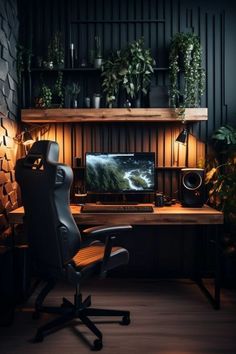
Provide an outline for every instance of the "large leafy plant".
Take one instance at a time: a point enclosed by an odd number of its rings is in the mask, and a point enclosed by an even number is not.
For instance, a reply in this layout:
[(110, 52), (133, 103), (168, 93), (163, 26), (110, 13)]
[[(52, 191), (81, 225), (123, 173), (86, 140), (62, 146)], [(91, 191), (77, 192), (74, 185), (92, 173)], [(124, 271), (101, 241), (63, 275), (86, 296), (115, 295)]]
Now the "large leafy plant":
[(208, 163), (208, 171), (206, 175), (206, 183), (210, 186), (209, 195), (209, 199), (212, 205), (218, 209), (223, 211), (224, 213), (226, 224), (236, 224), (236, 129), (228, 125), (219, 128), (212, 136), (212, 143), (213, 151)]
[(155, 62), (149, 49), (144, 49), (144, 40), (142, 38), (132, 43), (126, 48), (111, 55), (111, 57), (106, 60), (103, 65), (103, 84), (102, 82), (103, 90), (106, 94), (106, 101), (109, 107), (111, 107), (116, 98), (120, 88), (124, 89), (129, 99), (133, 100), (139, 97), (140, 93), (147, 94), (151, 79)]
[[(174, 107), (198, 107), (200, 102), (200, 98), (204, 92), (204, 88), (205, 74), (202, 68), (201, 59), (202, 51), (199, 38), (195, 34), (189, 33), (177, 33), (173, 38), (170, 45), (169, 61), (170, 77), (170, 104)], [(179, 72), (182, 71), (184, 80), (183, 88), (180, 87)]]
[(155, 63), (150, 50), (144, 48), (144, 39), (142, 38), (134, 42), (129, 45), (124, 54), (125, 58), (126, 66), (122, 70), (121, 75), (123, 76), (122, 83), (123, 88), (125, 89), (128, 96), (132, 99), (137, 98), (141, 92), (146, 95), (151, 81), (151, 76), (153, 72), (153, 67)]

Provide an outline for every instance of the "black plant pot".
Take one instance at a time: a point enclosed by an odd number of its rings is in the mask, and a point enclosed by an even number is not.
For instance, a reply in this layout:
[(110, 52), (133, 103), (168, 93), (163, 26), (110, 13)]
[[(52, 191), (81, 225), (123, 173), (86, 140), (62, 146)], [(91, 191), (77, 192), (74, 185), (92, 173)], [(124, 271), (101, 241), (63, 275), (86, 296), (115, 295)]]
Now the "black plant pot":
[(142, 106), (142, 97), (140, 93), (138, 96), (132, 99), (130, 99), (132, 109), (133, 108), (141, 108)]

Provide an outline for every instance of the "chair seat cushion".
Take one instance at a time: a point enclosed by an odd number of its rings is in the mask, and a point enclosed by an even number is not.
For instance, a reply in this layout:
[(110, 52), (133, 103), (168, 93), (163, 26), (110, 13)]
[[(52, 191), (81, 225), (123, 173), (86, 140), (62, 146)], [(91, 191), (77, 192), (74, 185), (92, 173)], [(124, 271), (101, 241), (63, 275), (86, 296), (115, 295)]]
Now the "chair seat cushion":
[[(72, 260), (73, 262), (75, 267), (80, 270), (81, 269), (92, 266), (92, 265), (96, 266), (97, 264), (102, 262), (104, 254), (105, 246), (103, 243), (97, 242), (96, 243), (84, 248), (80, 249), (77, 253), (73, 258)], [(111, 253), (109, 260), (109, 269), (111, 269), (121, 264), (126, 264), (128, 261), (129, 255), (127, 250), (121, 247), (113, 247)]]

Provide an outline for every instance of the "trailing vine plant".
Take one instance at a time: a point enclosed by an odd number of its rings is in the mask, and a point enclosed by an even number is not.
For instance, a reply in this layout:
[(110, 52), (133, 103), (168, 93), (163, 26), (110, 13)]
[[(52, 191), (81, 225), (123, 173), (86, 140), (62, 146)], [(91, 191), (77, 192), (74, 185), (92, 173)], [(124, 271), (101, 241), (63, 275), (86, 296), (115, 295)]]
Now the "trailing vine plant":
[(60, 71), (58, 71), (58, 75), (53, 89), (53, 94), (56, 99), (58, 99), (58, 103), (60, 107), (62, 107), (64, 102), (63, 78), (63, 73)]
[[(199, 38), (195, 34), (189, 33), (177, 33), (173, 38), (170, 45), (169, 61), (170, 77), (170, 88), (169, 92), (170, 98), (170, 105), (175, 108), (199, 107), (200, 103), (200, 97), (203, 95), (205, 86), (205, 73), (201, 61), (202, 50)], [(184, 83), (183, 89), (180, 88), (179, 75), (179, 71), (183, 71)], [(182, 60), (182, 66), (181, 63), (181, 58)]]

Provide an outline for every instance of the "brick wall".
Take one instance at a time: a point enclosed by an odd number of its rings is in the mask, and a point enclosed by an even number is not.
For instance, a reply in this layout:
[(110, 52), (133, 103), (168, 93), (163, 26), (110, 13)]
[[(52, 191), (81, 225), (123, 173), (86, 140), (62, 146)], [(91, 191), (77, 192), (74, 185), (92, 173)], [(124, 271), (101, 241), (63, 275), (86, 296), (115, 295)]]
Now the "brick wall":
[(15, 176), (14, 171), (15, 159), (17, 152), (17, 146), (13, 138), (16, 136), (17, 128), (17, 114), (18, 110), (17, 91), (16, 51), (18, 36), (18, 27), (19, 27), (17, 15), (17, 0), (0, 0), (0, 236), (1, 240), (10, 233), (8, 222), (8, 214), (13, 208), (17, 207), (17, 198)]

